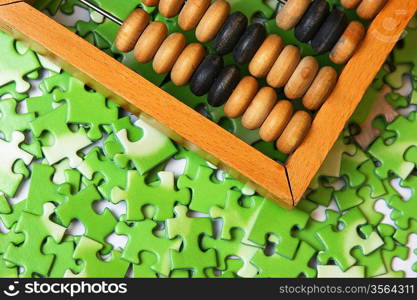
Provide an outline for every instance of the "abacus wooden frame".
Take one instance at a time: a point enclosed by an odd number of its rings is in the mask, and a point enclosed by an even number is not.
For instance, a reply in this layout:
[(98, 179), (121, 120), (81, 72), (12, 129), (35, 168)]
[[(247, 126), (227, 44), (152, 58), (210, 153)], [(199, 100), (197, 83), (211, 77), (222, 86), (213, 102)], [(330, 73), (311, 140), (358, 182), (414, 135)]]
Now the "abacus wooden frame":
[(367, 35), (360, 48), (341, 73), (337, 86), (314, 120), (311, 130), (300, 147), (291, 155), (284, 166), (271, 159), (157, 87), (100, 50), (90, 44), (30, 5), (32, 1), (0, 0), (0, 28), (11, 34), (17, 39), (25, 42), (35, 51), (50, 58), (66, 70), (106, 96), (114, 100), (133, 113), (141, 116), (178, 142), (197, 152), (218, 166), (227, 170), (243, 182), (252, 182), (259, 193), (276, 201), (284, 207), (291, 208), (298, 204), (331, 148), (360, 101), (371, 82), (417, 9), (417, 0), (390, 0), (369, 27)]

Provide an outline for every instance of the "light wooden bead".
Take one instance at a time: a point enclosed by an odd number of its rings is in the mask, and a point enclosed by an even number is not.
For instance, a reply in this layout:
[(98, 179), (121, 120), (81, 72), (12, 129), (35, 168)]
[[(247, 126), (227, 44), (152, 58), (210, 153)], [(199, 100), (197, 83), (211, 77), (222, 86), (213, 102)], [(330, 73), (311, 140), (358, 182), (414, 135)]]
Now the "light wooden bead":
[(251, 61), (249, 65), (249, 72), (254, 76), (258, 78), (262, 78), (266, 77), (268, 73), (277, 59), (283, 49), (284, 45), (282, 38), (277, 35), (269, 35), (262, 44)]
[(339, 64), (345, 64), (353, 55), (366, 34), (366, 30), (362, 23), (356, 21), (352, 21), (346, 29), (342, 35), (339, 40), (333, 48), (329, 56), (332, 62)]
[(146, 63), (152, 60), (166, 37), (168, 32), (167, 26), (162, 22), (158, 21), (152, 23), (148, 25), (140, 37), (135, 47), (134, 53), (136, 60), (142, 63)]
[(161, 14), (165, 17), (167, 18), (171, 18), (178, 15), (185, 1), (186, 0), (160, 0), (158, 9)]
[(261, 126), (276, 103), (277, 99), (277, 95), (274, 89), (270, 87), (262, 87), (258, 92), (243, 115), (241, 122), (244, 127), (251, 130), (257, 129)]
[(285, 30), (289, 30), (295, 27), (301, 19), (304, 14), (311, 3), (311, 0), (288, 0), (284, 7), (279, 11), (276, 17), (276, 23), (278, 27)]
[(379, 12), (382, 9), (386, 2), (386, 0), (362, 0), (362, 1), (357, 8), (357, 15), (363, 19), (373, 19)]
[(317, 74), (319, 66), (317, 61), (314, 57), (308, 56), (302, 59), (292, 75), (291, 76), (286, 85), (284, 91), (286, 96), (290, 99), (297, 99), (302, 97), (306, 92), (311, 85), (313, 81)]
[(129, 52), (133, 50), (139, 38), (146, 27), (149, 23), (149, 15), (143, 9), (137, 9), (132, 12), (124, 22), (120, 28), (116, 37), (115, 42), (116, 47), (119, 51), (124, 52)]
[(175, 85), (180, 86), (186, 85), (189, 81), (194, 72), (204, 57), (206, 52), (204, 48), (201, 44), (197, 43), (192, 43), (187, 46), (180, 55), (174, 65), (171, 72), (171, 79)]
[(278, 150), (285, 154), (289, 154), (295, 151), (297, 147), (301, 144), (304, 138), (308, 132), (311, 126), (312, 118), (307, 112), (303, 111), (297, 111), (291, 119), (284, 131), (276, 143)]
[(303, 104), (307, 109), (312, 110), (317, 110), (325, 101), (329, 95), (332, 91), (337, 81), (338, 74), (334, 68), (328, 66), (321, 68), (319, 72), (314, 80), (312, 84), (303, 98)]
[(217, 34), (225, 22), (230, 12), (230, 4), (226, 1), (222, 0), (218, 0), (212, 4), (205, 13), (197, 26), (195, 34), (198, 41), (202, 43), (206, 43), (214, 39)]
[(173, 33), (166, 38), (157, 52), (154, 58), (153, 65), (154, 71), (159, 74), (164, 74), (169, 72), (172, 68), (181, 53), (184, 49), (186, 44), (186, 39), (183, 33)]
[(362, 0), (341, 0), (340, 2), (343, 7), (347, 9), (352, 9), (357, 7), (358, 5)]
[(142, 3), (147, 6), (149, 7), (153, 7), (158, 5), (159, 4), (159, 0), (142, 0)]
[(267, 118), (260, 128), (259, 134), (263, 141), (269, 142), (276, 141), (280, 136), (289, 122), (293, 114), (293, 106), (291, 102), (286, 100), (282, 100), (277, 103), (269, 114)]
[(178, 22), (179, 25), (182, 30), (187, 31), (194, 29), (198, 24), (210, 5), (211, 0), (187, 0), (179, 15)]
[(236, 118), (241, 116), (246, 110), (251, 102), (254, 98), (257, 92), (259, 87), (258, 80), (251, 76), (246, 76), (241, 80), (226, 103), (224, 109), (226, 115), (231, 118)]
[(273, 65), (270, 71), (267, 76), (266, 80), (269, 85), (275, 88), (280, 88), (284, 86), (288, 81), (291, 76), (299, 63), (301, 58), (300, 55), (300, 51), (298, 47), (291, 45), (287, 45), (282, 51)]

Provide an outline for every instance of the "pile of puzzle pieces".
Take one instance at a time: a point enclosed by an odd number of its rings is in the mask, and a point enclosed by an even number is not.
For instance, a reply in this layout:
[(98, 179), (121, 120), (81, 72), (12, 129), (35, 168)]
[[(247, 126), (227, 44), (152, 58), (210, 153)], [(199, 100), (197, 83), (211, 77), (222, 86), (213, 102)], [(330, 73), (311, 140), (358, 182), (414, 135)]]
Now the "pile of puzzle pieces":
[[(408, 242), (417, 236), (417, 176), (415, 171), (417, 138), (413, 133), (417, 125), (415, 106), (417, 102), (417, 56), (412, 52), (417, 39), (417, 23), (414, 19), (406, 34), (369, 90), (357, 112), (335, 146), (299, 207), (287, 212), (271, 201), (256, 195), (250, 187), (242, 184), (191, 152), (179, 146), (143, 121), (132, 116), (107, 99), (47, 60), (5, 34), (0, 34), (0, 275), (4, 277), (327, 277), (400, 277), (417, 275), (417, 253)], [(86, 37), (112, 55), (117, 56), (111, 45), (111, 39), (103, 38), (109, 24), (92, 15), (93, 22), (85, 22)], [(53, 15), (59, 10), (71, 14), (75, 1), (39, 1)], [(140, 1), (125, 1), (136, 5), (111, 7), (112, 1), (95, 1), (116, 14), (129, 13)], [(259, 1), (244, 13), (250, 15), (259, 12), (269, 18), (274, 10)], [(135, 66), (144, 76), (165, 87), (171, 86), (168, 80)], [(383, 215), (378, 208), (381, 204), (392, 211), (390, 216)], [(246, 140), (253, 139), (253, 133), (239, 131)], [(403, 268), (393, 266), (394, 261), (404, 262)], [(129, 65), (132, 59), (127, 56), (120, 59)], [(403, 189), (411, 190), (411, 197), (404, 196)], [(208, 113), (221, 119), (218, 111)], [(243, 1), (230, 1), (240, 6)], [(175, 94), (174, 87), (166, 89)]]

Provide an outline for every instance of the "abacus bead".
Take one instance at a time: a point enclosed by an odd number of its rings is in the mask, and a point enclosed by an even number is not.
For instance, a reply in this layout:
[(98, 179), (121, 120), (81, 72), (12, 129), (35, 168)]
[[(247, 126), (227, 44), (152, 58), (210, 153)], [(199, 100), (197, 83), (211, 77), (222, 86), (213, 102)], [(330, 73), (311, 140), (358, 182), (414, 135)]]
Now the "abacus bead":
[(336, 64), (344, 64), (351, 58), (366, 34), (366, 30), (364, 26), (360, 22), (356, 21), (352, 21), (348, 26), (339, 40), (333, 48), (330, 53), (330, 59)]
[(262, 87), (258, 92), (243, 115), (241, 122), (244, 127), (251, 130), (257, 129), (261, 126), (276, 103), (277, 99), (277, 95), (274, 89), (270, 87)]
[(194, 29), (197, 26), (204, 14), (207, 10), (210, 4), (211, 0), (187, 0), (179, 15), (178, 22), (179, 25), (182, 30), (187, 31)]
[(186, 43), (186, 37), (181, 33), (173, 33), (166, 38), (157, 52), (154, 58), (153, 65), (154, 71), (159, 74), (164, 74), (170, 72), (174, 64), (185, 47)]
[(212, 4), (208, 9), (197, 26), (195, 34), (198, 41), (202, 43), (206, 43), (214, 39), (217, 34), (229, 15), (230, 9), (230, 4), (226, 1), (222, 0), (218, 0)]
[(248, 20), (246, 16), (240, 12), (235, 12), (229, 16), (216, 36), (214, 42), (214, 48), (216, 52), (220, 55), (224, 55), (230, 53), (233, 49), (239, 40), (246, 28), (248, 23)]
[(141, 63), (146, 63), (152, 60), (166, 37), (168, 32), (167, 27), (165, 23), (157, 21), (152, 23), (148, 25), (140, 37), (135, 47), (134, 51), (135, 59)]
[(147, 6), (150, 7), (157, 6), (159, 4), (159, 0), (142, 0), (142, 3)]
[(224, 111), (227, 116), (231, 118), (236, 118), (241, 116), (245, 111), (255, 96), (257, 92), (259, 87), (258, 80), (251, 76), (246, 76), (241, 80), (225, 104)]
[(268, 73), (277, 59), (281, 52), (284, 44), (282, 38), (277, 35), (269, 35), (262, 44), (251, 61), (249, 65), (249, 72), (254, 76), (258, 78), (266, 77)]
[(208, 102), (210, 106), (217, 107), (222, 106), (229, 98), (238, 84), (240, 79), (240, 69), (235, 65), (229, 65), (222, 69), (218, 76), (215, 80), (208, 94)]
[(186, 0), (160, 0), (158, 9), (159, 11), (164, 17), (169, 18), (176, 16), (177, 16), (181, 9), (185, 1)]
[(297, 111), (291, 119), (287, 126), (278, 140), (276, 144), (279, 151), (286, 154), (289, 154), (296, 150), (296, 148), (300, 145), (307, 133), (311, 125), (312, 120), (310, 115), (304, 111)]
[(267, 82), (271, 87), (278, 88), (285, 86), (291, 76), (299, 63), (301, 58), (300, 51), (298, 47), (291, 45), (287, 45), (282, 51), (277, 60), (276, 60), (266, 78)]
[(205, 54), (205, 49), (201, 44), (197, 43), (192, 43), (187, 46), (180, 55), (174, 65), (171, 72), (171, 79), (176, 86), (182, 86), (188, 83), (191, 77), (198, 66), (203, 59)]
[(379, 12), (384, 6), (386, 2), (386, 0), (362, 0), (362, 1), (357, 8), (356, 12), (357, 12), (358, 16), (362, 18), (363, 19), (373, 19)]
[(303, 104), (307, 109), (311, 110), (315, 110), (319, 109), (324, 102), (332, 91), (337, 81), (338, 74), (334, 68), (328, 66), (321, 68), (319, 72), (314, 80), (312, 84), (303, 98)]
[(307, 11), (302, 18), (295, 28), (295, 35), (298, 40), (302, 42), (307, 42), (311, 40), (317, 32), (324, 21), (330, 12), (330, 8), (327, 0), (315, 0), (310, 6)]
[(340, 2), (343, 7), (347, 9), (352, 9), (358, 6), (358, 4), (363, 0), (341, 0)]
[(149, 16), (146, 12), (141, 9), (137, 9), (132, 12), (124, 22), (120, 28), (118, 32), (115, 40), (115, 44), (117, 49), (122, 52), (129, 52), (133, 50), (139, 38), (149, 22)]
[(317, 61), (314, 57), (308, 56), (302, 59), (291, 76), (286, 85), (284, 91), (286, 96), (290, 99), (297, 99), (302, 97), (306, 92), (311, 85), (313, 81), (317, 74), (319, 66)]
[(233, 55), (236, 62), (240, 64), (248, 64), (254, 56), (266, 37), (266, 31), (263, 25), (258, 23), (254, 23), (248, 27), (236, 46), (233, 50)]
[(347, 17), (346, 17), (345, 13), (337, 10), (334, 10), (327, 18), (313, 39), (311, 44), (314, 50), (321, 54), (329, 51), (332, 49), (339, 39), (348, 25)]
[(291, 118), (293, 113), (293, 106), (291, 102), (286, 100), (282, 100), (277, 103), (269, 114), (267, 118), (260, 128), (259, 134), (262, 140), (269, 142), (276, 141), (280, 136), (284, 130)]
[(288, 0), (284, 7), (279, 11), (276, 17), (276, 23), (278, 27), (285, 30), (289, 30), (296, 26), (306, 11), (310, 4), (312, 0)]
[(220, 56), (211, 54), (205, 57), (192, 76), (190, 82), (190, 87), (192, 92), (197, 96), (201, 96), (206, 94), (210, 89), (215, 79), (223, 67), (223, 58)]

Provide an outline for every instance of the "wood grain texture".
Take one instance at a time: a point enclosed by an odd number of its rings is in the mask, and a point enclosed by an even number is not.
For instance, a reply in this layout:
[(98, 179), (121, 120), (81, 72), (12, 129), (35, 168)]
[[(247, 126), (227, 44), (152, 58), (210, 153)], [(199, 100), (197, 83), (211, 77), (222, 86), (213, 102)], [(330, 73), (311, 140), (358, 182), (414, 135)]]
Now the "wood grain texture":
[(326, 156), (359, 103), (368, 87), (383, 64), (386, 58), (392, 50), (401, 34), (417, 9), (417, 0), (390, 0), (371, 25), (361, 46), (345, 67), (333, 92), (317, 114), (310, 131), (303, 143), (289, 159), (286, 165), (295, 202), (297, 203), (302, 197)]
[(37, 52), (50, 58), (72, 74), (107, 97), (112, 99), (131, 112), (142, 116), (150, 123), (175, 140), (188, 148), (201, 154), (219, 167), (227, 170), (243, 182), (251, 181), (257, 185), (256, 190), (263, 195), (275, 200), (285, 207), (291, 207), (293, 203), (284, 167), (269, 158), (254, 148), (220, 127), (137, 74), (100, 50), (24, 2), (0, 7), (0, 27), (28, 45)]

